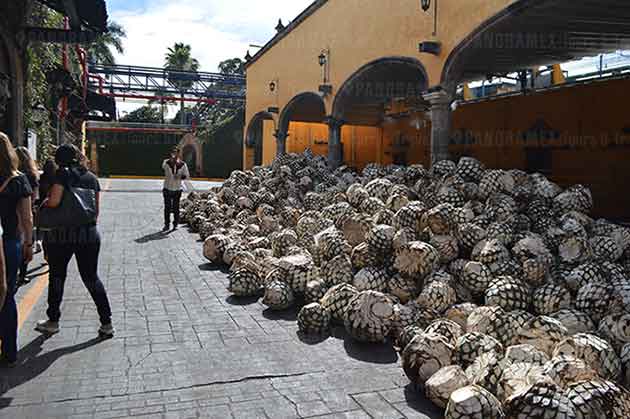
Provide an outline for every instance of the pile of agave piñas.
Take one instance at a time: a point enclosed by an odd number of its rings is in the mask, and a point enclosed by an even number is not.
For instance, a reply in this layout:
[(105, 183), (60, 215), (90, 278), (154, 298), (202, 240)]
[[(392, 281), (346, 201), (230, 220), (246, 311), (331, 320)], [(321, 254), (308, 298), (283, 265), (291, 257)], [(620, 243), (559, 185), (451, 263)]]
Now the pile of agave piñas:
[(588, 216), (593, 204), (590, 191), (579, 184), (564, 190), (540, 174), (527, 174), (518, 170), (490, 170), (473, 158), (438, 162), (429, 171), (418, 164), (407, 167), (369, 165), (359, 175), (343, 167), (331, 172), (324, 159), (308, 153), (280, 156), (271, 166), (233, 172), (222, 187), (206, 193), (191, 193), (183, 204), (186, 222), (204, 238), (204, 256), (212, 262), (230, 265), (229, 290), (236, 296), (264, 295), (263, 303), (273, 310), (284, 310), (302, 300), (306, 304), (298, 313), (298, 326), (303, 334), (326, 334), (333, 323), (342, 323), (352, 338), (364, 342), (392, 342), (400, 351), (404, 372), (437, 405), (446, 409), (446, 418), (630, 418), (630, 325), (630, 229)]

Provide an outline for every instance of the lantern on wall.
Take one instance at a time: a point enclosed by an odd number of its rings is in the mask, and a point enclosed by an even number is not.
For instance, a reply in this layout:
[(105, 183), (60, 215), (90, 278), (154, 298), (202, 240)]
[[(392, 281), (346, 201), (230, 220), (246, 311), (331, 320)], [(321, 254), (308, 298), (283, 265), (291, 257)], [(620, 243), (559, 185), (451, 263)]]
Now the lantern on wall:
[(323, 50), (319, 56), (318, 55), (319, 65), (323, 67), (327, 62), (327, 58)]
[(421, 5), (422, 9), (426, 12), (428, 11), (431, 5), (431, 0), (421, 0)]

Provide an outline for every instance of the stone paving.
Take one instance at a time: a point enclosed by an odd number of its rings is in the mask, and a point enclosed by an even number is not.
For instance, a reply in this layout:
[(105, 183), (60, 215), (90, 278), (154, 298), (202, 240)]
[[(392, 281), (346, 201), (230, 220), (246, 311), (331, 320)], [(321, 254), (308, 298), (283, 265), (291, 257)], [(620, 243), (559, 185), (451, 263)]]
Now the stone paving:
[(62, 312), (61, 332), (47, 340), (32, 330), (35, 320), (44, 318), (46, 291), (21, 329), (21, 364), (14, 370), (0, 370), (0, 418), (105, 418), (128, 417), (155, 418), (438, 418), (442, 416), (408, 381), (400, 368), (396, 353), (387, 345), (361, 345), (346, 338), (343, 331), (338, 329), (327, 339), (315, 341), (300, 340), (296, 332), (296, 312), (276, 313), (266, 311), (260, 300), (235, 300), (226, 290), (227, 278), (225, 273), (206, 263), (198, 237), (183, 228), (168, 234), (158, 233), (162, 225), (160, 181), (102, 180), (104, 188), (101, 227), (103, 239), (100, 272), (110, 297), (117, 334), (114, 339), (103, 341), (96, 339), (98, 323), (96, 312), (72, 262)]

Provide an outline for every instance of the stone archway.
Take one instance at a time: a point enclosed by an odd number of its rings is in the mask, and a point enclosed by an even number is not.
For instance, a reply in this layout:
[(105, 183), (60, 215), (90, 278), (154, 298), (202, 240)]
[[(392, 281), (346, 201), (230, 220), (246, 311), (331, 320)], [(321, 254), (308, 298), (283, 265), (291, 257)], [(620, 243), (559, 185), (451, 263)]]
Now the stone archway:
[(201, 145), (197, 137), (194, 134), (190, 133), (183, 137), (179, 144), (182, 159), (188, 164), (191, 176), (199, 176), (203, 175), (203, 154)]
[(332, 110), (332, 116), (347, 123), (360, 125), (377, 125), (381, 122), (384, 112), (383, 106), (395, 98), (422, 101), (422, 93), (427, 89), (429, 79), (424, 65), (418, 60), (412, 57), (392, 56), (378, 59), (364, 65), (358, 69), (343, 83), (334, 99)]
[(273, 115), (268, 112), (263, 111), (254, 115), (248, 125), (246, 131), (246, 139), (245, 144), (247, 148), (253, 149), (253, 159), (252, 161), (254, 166), (261, 166), (263, 163), (264, 146), (263, 141), (263, 125), (265, 120), (269, 121), (273, 121)]
[(465, 37), (454, 46), (443, 66), (440, 82), (442, 86), (483, 79), (492, 74), (507, 74), (512, 72), (571, 61), (603, 53), (630, 48), (630, 32), (621, 29), (630, 25), (630, 14), (625, 0), (602, 0), (597, 2), (566, 0), (514, 0), (494, 14), (485, 19)]
[(285, 106), (280, 114), (277, 131), (275, 134), (277, 147), (277, 155), (285, 154), (286, 150), (286, 141), (289, 134), (289, 126), (291, 121), (311, 123), (326, 123), (327, 118), (326, 111), (326, 107), (323, 99), (320, 94), (313, 92), (303, 92), (293, 97)]
[(278, 130), (285, 133), (288, 132), (288, 128), (291, 121), (308, 122), (320, 123), (325, 121), (326, 117), (326, 108), (322, 96), (317, 93), (311, 92), (304, 92), (295, 96), (285, 105), (279, 118)]

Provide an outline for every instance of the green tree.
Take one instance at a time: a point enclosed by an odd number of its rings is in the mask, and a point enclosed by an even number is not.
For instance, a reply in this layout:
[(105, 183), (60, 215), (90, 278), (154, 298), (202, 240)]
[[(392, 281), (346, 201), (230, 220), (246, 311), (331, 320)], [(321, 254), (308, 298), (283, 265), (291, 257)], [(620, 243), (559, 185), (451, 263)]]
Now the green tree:
[(219, 71), (221, 74), (244, 75), (244, 61), (239, 58), (229, 59), (221, 62), (218, 66)]
[(109, 22), (107, 28), (107, 32), (100, 34), (92, 44), (87, 48), (88, 56), (98, 64), (108, 65), (112, 65), (116, 63), (114, 56), (114, 51), (120, 54), (124, 53), (123, 40), (126, 36), (126, 32), (122, 26), (115, 22)]
[[(24, 100), (25, 122), (26, 129), (35, 131), (38, 137), (38, 156), (42, 161), (49, 157), (56, 144), (57, 106), (54, 89), (49, 85), (46, 75), (52, 70), (62, 67), (62, 57), (63, 45), (54, 43), (30, 42), (27, 48), (25, 64), (26, 68), (25, 96)], [(113, 62), (113, 51), (122, 52), (122, 40), (125, 32), (119, 24), (111, 23), (109, 27), (110, 32), (99, 36), (94, 43), (85, 47), (89, 55), (98, 62), (104, 64)], [(63, 16), (51, 9), (34, 1), (27, 22), (27, 26), (63, 29)], [(67, 49), (69, 70), (74, 80), (79, 83), (81, 71), (77, 54), (73, 45), (68, 45)], [(81, 138), (81, 125), (79, 120), (67, 125), (68, 138)]]
[(146, 105), (148, 106), (143, 106), (129, 113), (120, 119), (120, 122), (149, 123), (161, 123), (161, 114), (159, 109)]
[[(164, 68), (174, 72), (178, 71), (197, 72), (200, 66), (198, 61), (192, 57), (191, 50), (191, 46), (183, 43), (175, 43), (173, 47), (169, 47), (165, 56), (165, 63)], [(181, 99), (182, 97), (180, 112), (182, 125), (184, 123), (185, 113), (185, 105), (183, 101), (185, 90), (190, 88), (193, 84), (193, 80), (177, 80), (169, 77), (169, 81), (181, 91)]]
[[(244, 103), (240, 106), (235, 106), (232, 104), (227, 105), (224, 101), (219, 100), (214, 105), (202, 104), (198, 105), (194, 108), (194, 112), (199, 123), (202, 128), (210, 131), (216, 126), (220, 126), (231, 121), (236, 116), (242, 112)], [(226, 75), (244, 75), (244, 62), (239, 58), (234, 58), (220, 62), (218, 66), (219, 72)], [(214, 86), (226, 91), (237, 90), (241, 90), (242, 88), (230, 84)]]

